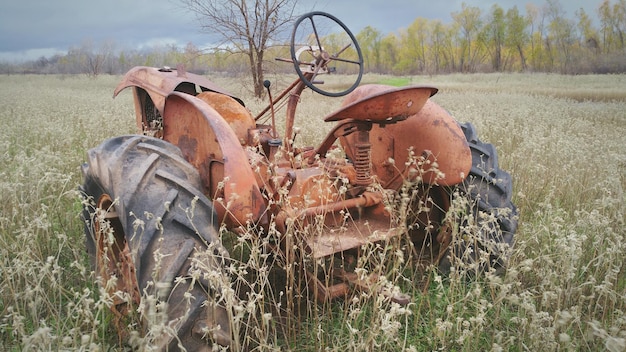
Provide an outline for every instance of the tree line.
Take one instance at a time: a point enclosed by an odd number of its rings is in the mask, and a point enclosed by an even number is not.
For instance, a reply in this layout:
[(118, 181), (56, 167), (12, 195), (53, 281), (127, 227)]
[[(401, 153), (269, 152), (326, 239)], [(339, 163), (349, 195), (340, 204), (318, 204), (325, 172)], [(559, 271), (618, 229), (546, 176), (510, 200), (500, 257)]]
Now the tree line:
[[(438, 74), (458, 72), (551, 72), (567, 74), (602, 73), (626, 73), (626, 0), (602, 0), (596, 9), (597, 22), (581, 8), (570, 19), (558, 0), (547, 0), (542, 6), (527, 4), (524, 13), (515, 6), (507, 10), (496, 4), (486, 11), (463, 3), (460, 10), (452, 12), (452, 21), (446, 24), (437, 19), (416, 18), (406, 29), (386, 34), (370, 25), (355, 33), (364, 55), (365, 71), (384, 74), (408, 75), (419, 74)], [(245, 53), (217, 48), (202, 50), (190, 42), (184, 47), (169, 45), (141, 50), (118, 49), (114, 42), (95, 43), (88, 40), (69, 49), (67, 53), (21, 63), (0, 62), (0, 73), (27, 73), (84, 74), (95, 76), (102, 74), (120, 74), (135, 66), (175, 66), (182, 63), (188, 71), (198, 73), (217, 72), (229, 74), (249, 73), (249, 60)], [(264, 61), (264, 72), (292, 72), (291, 66), (272, 61), (274, 57), (290, 57), (286, 40), (268, 43)]]
[(371, 71), (383, 73), (410, 74), (464, 72), (540, 71), (572, 74), (585, 73), (605, 73), (626, 72), (626, 49), (624, 36), (626, 31), (626, 0), (617, 0), (614, 4), (609, 0), (603, 0), (597, 7), (599, 26), (595, 26), (590, 16), (581, 8), (576, 11), (573, 18), (568, 18), (558, 0), (547, 0), (542, 8), (532, 4), (525, 5), (526, 15), (522, 14), (516, 6), (506, 10), (496, 3), (484, 14), (480, 8), (469, 6), (463, 3), (460, 11), (452, 12), (453, 23), (445, 24), (438, 20), (418, 18), (403, 32), (384, 36), (374, 28), (367, 27), (357, 35)]

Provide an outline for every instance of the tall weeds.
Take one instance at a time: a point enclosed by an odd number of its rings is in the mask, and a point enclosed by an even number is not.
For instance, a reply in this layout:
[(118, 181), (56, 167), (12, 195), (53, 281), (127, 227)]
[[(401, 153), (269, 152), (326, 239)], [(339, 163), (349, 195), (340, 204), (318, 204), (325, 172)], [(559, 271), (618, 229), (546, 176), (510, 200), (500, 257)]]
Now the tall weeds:
[[(488, 273), (469, 279), (463, 275), (441, 276), (435, 266), (416, 261), (410, 243), (402, 240), (363, 248), (362, 260), (354, 263), (357, 273), (379, 273), (375, 291), (353, 293), (344, 300), (316, 303), (300, 274), (303, 265), (323, 271), (329, 262), (296, 262), (271, 250), (280, 239), (274, 227), (262, 237), (220, 231), (230, 254), (228, 295), (238, 347), (259, 350), (385, 350), (389, 351), (454, 350), (591, 350), (626, 351), (626, 223), (626, 116), (623, 97), (611, 87), (623, 87), (624, 76), (493, 75), (410, 77), (412, 83), (431, 84), (441, 89), (433, 99), (462, 121), (474, 122), (481, 139), (496, 145), (501, 168), (512, 172), (515, 192), (514, 201), (520, 209), (520, 225), (505, 275)], [(86, 151), (108, 137), (135, 131), (131, 96), (124, 93), (114, 101), (110, 97), (119, 77), (80, 78), (55, 76), (0, 76), (0, 233), (0, 350), (121, 350), (109, 308), (111, 297), (98, 286), (84, 249), (80, 202), (76, 189), (82, 181), (79, 169)], [(339, 106), (340, 101), (304, 94), (296, 123), (301, 130), (296, 143), (311, 145), (322, 138), (319, 131), (321, 118)], [(143, 349), (151, 349), (150, 335), (139, 329), (140, 321), (130, 321), (130, 340)], [(391, 301), (384, 292), (400, 290), (412, 298), (406, 308)], [(240, 86), (224, 81), (225, 87), (246, 100), (247, 92)], [(248, 105), (255, 113), (263, 102), (250, 99)], [(365, 81), (378, 82), (382, 77), (368, 76)]]

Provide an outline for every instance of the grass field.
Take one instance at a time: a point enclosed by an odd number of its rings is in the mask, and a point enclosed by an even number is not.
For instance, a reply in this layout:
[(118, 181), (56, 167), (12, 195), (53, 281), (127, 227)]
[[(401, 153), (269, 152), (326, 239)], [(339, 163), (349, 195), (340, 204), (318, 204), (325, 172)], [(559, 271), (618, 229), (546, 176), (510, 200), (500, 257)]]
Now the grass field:
[[(514, 182), (514, 201), (520, 209), (520, 224), (510, 265), (504, 276), (488, 275), (469, 281), (453, 277), (444, 280), (432, 267), (410, 277), (399, 275), (398, 282), (414, 299), (406, 309), (373, 296), (361, 296), (327, 305), (308, 304), (301, 316), (280, 323), (263, 308), (270, 297), (250, 299), (243, 314), (250, 320), (260, 313), (259, 323), (248, 333), (258, 350), (330, 351), (365, 350), (396, 351), (452, 350), (457, 351), (550, 351), (589, 350), (626, 351), (626, 75), (566, 76), (543, 74), (482, 74), (464, 75), (405, 77), (364, 76), (364, 83), (429, 84), (441, 89), (433, 99), (459, 120), (473, 122), (482, 140), (494, 144), (498, 148), (500, 166), (512, 174)], [(110, 299), (97, 287), (84, 247), (78, 188), (82, 181), (79, 167), (85, 159), (85, 152), (109, 137), (134, 132), (134, 112), (128, 91), (114, 100), (111, 94), (120, 77), (22, 76), (1, 76), (0, 81), (0, 283), (0, 350), (120, 350), (107, 305)], [(297, 121), (302, 130), (301, 143), (318, 142), (329, 126), (320, 127), (322, 117), (338, 107), (341, 99), (322, 98), (308, 91), (303, 94)], [(244, 81), (217, 77), (215, 81), (245, 100), (254, 114), (264, 103), (251, 98)], [(149, 350), (150, 343), (132, 330), (131, 335), (143, 349)], [(277, 77), (277, 86), (286, 85), (283, 77)]]

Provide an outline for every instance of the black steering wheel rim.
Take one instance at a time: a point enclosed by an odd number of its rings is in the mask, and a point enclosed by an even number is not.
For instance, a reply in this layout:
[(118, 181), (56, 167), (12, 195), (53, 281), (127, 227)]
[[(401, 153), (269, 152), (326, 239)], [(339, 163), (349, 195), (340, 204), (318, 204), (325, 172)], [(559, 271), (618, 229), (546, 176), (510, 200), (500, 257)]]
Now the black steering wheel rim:
[[(359, 45), (355, 37), (345, 24), (331, 14), (319, 11), (315, 11), (304, 14), (295, 22), (291, 37), (290, 50), (291, 58), (296, 72), (303, 83), (314, 91), (325, 96), (336, 97), (343, 96), (353, 91), (360, 83), (363, 73), (363, 56)], [(315, 29), (315, 22), (312, 18), (316, 16), (326, 17), (334, 22), (342, 28), (349, 37), (352, 42), (348, 47), (353, 44), (358, 56), (358, 62), (353, 62), (359, 66), (359, 72), (355, 81), (348, 89), (337, 92), (333, 92), (321, 89), (312, 82), (305, 76), (300, 67), (301, 63), (298, 59), (295, 47), (296, 33), (299, 26), (304, 20), (309, 19), (313, 25), (314, 29), (314, 34), (320, 51), (322, 47), (320, 39)]]

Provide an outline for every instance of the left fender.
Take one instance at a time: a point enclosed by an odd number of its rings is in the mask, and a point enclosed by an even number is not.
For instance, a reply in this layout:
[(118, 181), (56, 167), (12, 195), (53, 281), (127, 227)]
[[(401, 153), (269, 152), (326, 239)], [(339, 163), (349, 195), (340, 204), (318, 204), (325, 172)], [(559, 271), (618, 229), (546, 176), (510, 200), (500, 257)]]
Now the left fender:
[(224, 220), (231, 225), (245, 225), (248, 220), (257, 221), (265, 215), (265, 203), (249, 163), (248, 158), (237, 137), (230, 126), (216, 110), (202, 100), (188, 94), (177, 92), (173, 92), (165, 99), (163, 121), (163, 139), (179, 147), (185, 157), (199, 172), (205, 189), (204, 192), (213, 202), (220, 221)]

